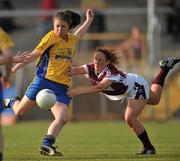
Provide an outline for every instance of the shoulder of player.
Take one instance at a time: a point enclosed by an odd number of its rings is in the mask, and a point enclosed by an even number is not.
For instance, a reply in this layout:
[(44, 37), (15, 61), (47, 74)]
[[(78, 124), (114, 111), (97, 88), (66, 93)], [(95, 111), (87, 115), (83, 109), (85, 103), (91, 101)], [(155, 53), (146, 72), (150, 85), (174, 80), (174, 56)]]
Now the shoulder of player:
[(47, 41), (48, 41), (54, 37), (56, 36), (54, 32), (55, 31), (51, 31), (47, 33), (42, 39), (42, 40)]
[(112, 72), (118, 72), (118, 70), (114, 65), (110, 63), (110, 64), (107, 65), (106, 70), (110, 70)]
[(76, 35), (75, 35), (72, 33), (68, 33), (68, 39), (71, 40), (76, 40)]

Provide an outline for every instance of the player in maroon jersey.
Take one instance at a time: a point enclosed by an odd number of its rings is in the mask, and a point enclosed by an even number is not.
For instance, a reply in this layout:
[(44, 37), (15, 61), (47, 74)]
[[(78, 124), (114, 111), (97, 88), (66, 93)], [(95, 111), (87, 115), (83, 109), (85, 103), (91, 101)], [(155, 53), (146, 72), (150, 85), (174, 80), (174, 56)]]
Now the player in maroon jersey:
[(118, 63), (118, 58), (115, 51), (109, 47), (98, 47), (95, 52), (94, 56), (94, 60), (92, 64), (87, 64), (77, 67), (73, 67), (69, 72), (70, 75), (76, 75), (87, 74), (93, 86), (81, 87), (77, 87), (69, 90), (67, 94), (70, 96), (75, 96), (79, 95), (99, 92), (103, 92), (109, 99), (114, 100), (122, 100), (127, 99), (127, 107), (125, 113), (125, 120), (127, 123), (133, 130), (142, 143), (143, 145), (143, 150), (138, 154), (155, 154), (156, 151), (149, 138), (145, 128), (143, 126), (137, 119), (141, 112), (144, 108), (146, 104), (155, 105), (159, 103), (161, 96), (164, 81), (168, 73), (174, 66), (176, 63), (180, 62), (180, 58), (169, 58), (165, 60), (160, 61), (160, 65), (161, 69), (157, 76), (155, 78), (150, 87), (146, 80), (142, 77), (136, 74), (121, 72), (113, 65)]

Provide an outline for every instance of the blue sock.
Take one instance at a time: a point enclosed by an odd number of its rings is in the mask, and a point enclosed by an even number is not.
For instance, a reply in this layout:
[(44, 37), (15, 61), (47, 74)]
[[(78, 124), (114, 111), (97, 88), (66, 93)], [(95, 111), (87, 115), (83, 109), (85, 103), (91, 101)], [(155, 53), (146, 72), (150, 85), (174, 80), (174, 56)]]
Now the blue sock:
[(9, 107), (12, 108), (13, 108), (14, 103), (18, 100), (11, 100), (9, 103)]
[(44, 139), (43, 140), (43, 145), (45, 145), (51, 147), (55, 142), (55, 138), (50, 135), (46, 135)]

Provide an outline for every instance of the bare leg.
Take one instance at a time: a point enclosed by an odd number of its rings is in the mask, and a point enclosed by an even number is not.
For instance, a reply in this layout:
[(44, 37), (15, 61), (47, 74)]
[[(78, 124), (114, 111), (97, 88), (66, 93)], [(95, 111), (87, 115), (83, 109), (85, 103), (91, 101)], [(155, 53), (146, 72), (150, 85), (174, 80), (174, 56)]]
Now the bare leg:
[(154, 105), (156, 105), (160, 102), (161, 96), (162, 91), (163, 87), (157, 84), (153, 84), (151, 85), (150, 94), (150, 98), (148, 100), (147, 104)]
[(129, 99), (128, 101), (127, 108), (125, 114), (125, 120), (128, 124), (133, 130), (136, 134), (137, 135), (141, 134), (145, 129), (144, 128), (141, 123), (137, 120), (137, 118), (141, 112), (144, 108), (146, 104), (146, 100), (139, 100)]
[(151, 86), (150, 93), (150, 97), (147, 103), (148, 104), (155, 105), (159, 103), (161, 96), (162, 90), (164, 83), (165, 80), (170, 70), (173, 69), (173, 68), (176, 64), (180, 62), (180, 58), (168, 58), (159, 62), (161, 69), (160, 71), (153, 81)]
[(128, 100), (128, 103), (127, 108), (125, 114), (125, 119), (128, 124), (133, 130), (142, 143), (144, 148), (143, 149), (139, 154), (156, 154), (155, 149), (151, 143), (149, 139), (148, 135), (145, 129), (141, 123), (137, 120), (137, 118), (141, 112), (144, 108), (146, 104), (147, 100), (137, 100), (133, 99), (135, 100)]
[(51, 124), (48, 129), (47, 135), (51, 135), (55, 138), (56, 138), (63, 127), (68, 121), (68, 111), (69, 109), (67, 105), (57, 102), (53, 107), (51, 110), (55, 118), (55, 119)]
[(16, 116), (20, 116), (26, 113), (31, 109), (36, 106), (37, 106), (36, 102), (31, 100), (25, 95), (22, 99), (23, 100), (19, 101), (18, 100), (14, 102), (13, 106), (12, 108)]
[(170, 67), (164, 67), (163, 69), (162, 67), (160, 71), (153, 81), (151, 86), (150, 93), (150, 97), (147, 103), (148, 104), (152, 105), (156, 105), (160, 102), (162, 91), (164, 84), (166, 78), (168, 73), (169, 73), (170, 69)]
[(60, 152), (56, 151), (56, 149), (53, 145), (55, 142), (55, 140), (58, 135), (63, 127), (68, 121), (68, 106), (65, 104), (58, 102), (56, 102), (56, 103), (51, 110), (53, 114), (55, 119), (54, 120), (51, 124), (48, 129), (47, 134), (44, 138), (43, 141), (43, 145), (41, 147), (40, 151), (44, 153), (45, 154), (52, 155), (56, 155), (60, 156), (64, 155)]

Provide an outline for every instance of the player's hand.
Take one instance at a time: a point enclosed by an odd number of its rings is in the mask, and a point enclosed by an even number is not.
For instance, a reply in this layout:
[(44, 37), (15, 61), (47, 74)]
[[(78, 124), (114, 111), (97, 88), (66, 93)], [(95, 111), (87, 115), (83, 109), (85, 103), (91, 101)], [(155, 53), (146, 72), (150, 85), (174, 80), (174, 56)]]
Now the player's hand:
[(91, 20), (91, 22), (94, 18), (94, 13), (92, 9), (88, 9), (86, 12), (86, 16), (87, 20)]
[(27, 52), (22, 52), (18, 51), (17, 55), (13, 57), (13, 62), (18, 63), (22, 62), (23, 63), (27, 63), (31, 57), (31, 54), (30, 53), (26, 51)]
[(78, 87), (70, 89), (69, 89), (67, 93), (67, 95), (71, 97), (75, 96), (80, 95), (80, 93)]

